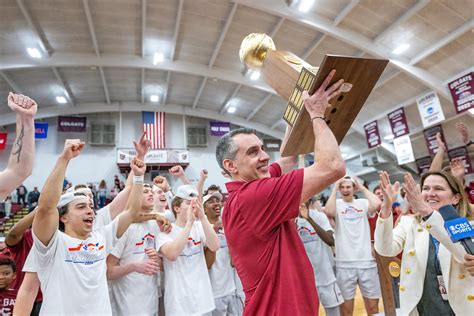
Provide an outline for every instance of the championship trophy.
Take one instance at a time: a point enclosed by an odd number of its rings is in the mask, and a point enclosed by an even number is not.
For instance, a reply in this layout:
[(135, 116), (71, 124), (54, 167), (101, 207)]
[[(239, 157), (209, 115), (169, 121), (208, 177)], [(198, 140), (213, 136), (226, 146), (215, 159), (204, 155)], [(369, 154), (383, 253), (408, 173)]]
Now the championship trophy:
[(314, 150), (314, 137), (311, 120), (304, 106), (302, 92), (306, 90), (310, 95), (314, 93), (332, 69), (337, 69), (330, 85), (342, 78), (345, 82), (342, 88), (344, 93), (335, 100), (333, 99), (324, 116), (327, 123), (340, 144), (350, 127), (388, 63), (388, 60), (350, 57), (344, 56), (326, 55), (320, 67), (313, 67), (297, 56), (290, 52), (276, 50), (273, 40), (267, 35), (260, 33), (251, 33), (242, 42), (239, 53), (240, 59), (249, 69), (260, 71), (263, 78), (278, 94), (288, 102), (283, 118), (288, 123), (290, 131), (288, 138), (283, 141), (281, 149), (282, 156), (290, 156), (309, 153)]

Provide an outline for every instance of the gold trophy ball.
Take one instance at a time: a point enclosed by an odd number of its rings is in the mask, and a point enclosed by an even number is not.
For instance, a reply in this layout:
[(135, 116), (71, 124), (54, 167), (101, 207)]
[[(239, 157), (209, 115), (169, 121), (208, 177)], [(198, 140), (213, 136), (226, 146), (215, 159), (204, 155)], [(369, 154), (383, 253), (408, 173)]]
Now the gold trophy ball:
[(249, 68), (253, 70), (258, 70), (261, 68), (266, 57), (268, 49), (275, 50), (275, 45), (271, 37), (266, 34), (262, 33), (251, 33), (244, 38), (241, 44), (240, 48), (239, 55), (241, 62), (245, 64)]

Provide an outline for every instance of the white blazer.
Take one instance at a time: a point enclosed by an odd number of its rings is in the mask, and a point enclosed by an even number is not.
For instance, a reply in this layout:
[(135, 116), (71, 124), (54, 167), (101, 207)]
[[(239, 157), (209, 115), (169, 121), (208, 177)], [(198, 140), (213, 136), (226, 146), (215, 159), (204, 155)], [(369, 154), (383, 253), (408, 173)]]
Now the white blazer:
[(450, 306), (457, 316), (474, 316), (474, 278), (464, 269), (464, 258), (465, 250), (460, 243), (453, 243), (444, 227), (444, 221), (440, 213), (435, 210), (427, 221), (418, 222), (414, 216), (402, 216), (398, 224), (394, 229), (392, 216), (386, 219), (378, 218), (375, 233), (375, 249), (380, 255), (389, 257), (398, 255), (403, 250), (403, 258), (401, 263), (400, 296), (400, 308), (403, 315), (418, 315), (417, 305), (422, 296), (429, 249), (429, 233), (440, 242), (439, 257), (441, 269), (447, 292)]

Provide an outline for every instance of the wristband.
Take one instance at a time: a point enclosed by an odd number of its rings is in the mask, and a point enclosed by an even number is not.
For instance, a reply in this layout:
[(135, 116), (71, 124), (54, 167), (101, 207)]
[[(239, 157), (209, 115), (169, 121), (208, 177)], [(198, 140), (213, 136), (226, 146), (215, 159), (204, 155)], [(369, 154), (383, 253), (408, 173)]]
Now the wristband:
[(144, 175), (139, 176), (135, 176), (134, 174), (133, 179), (133, 184), (143, 184), (144, 182)]
[(320, 119), (324, 121), (325, 122), (326, 122), (325, 119), (325, 117), (321, 116), (316, 116), (311, 118), (311, 122), (313, 122), (313, 120), (318, 119)]

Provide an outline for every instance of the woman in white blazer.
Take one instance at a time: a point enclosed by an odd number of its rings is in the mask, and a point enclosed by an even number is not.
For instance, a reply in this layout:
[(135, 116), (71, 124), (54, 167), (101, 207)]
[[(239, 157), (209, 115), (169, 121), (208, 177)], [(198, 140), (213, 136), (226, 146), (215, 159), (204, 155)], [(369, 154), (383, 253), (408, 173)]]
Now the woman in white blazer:
[(460, 216), (470, 218), (468, 203), (462, 186), (451, 174), (444, 172), (430, 172), (423, 175), (420, 181), (421, 192), (410, 174), (405, 175), (405, 188), (408, 200), (414, 210), (417, 214), (413, 216), (403, 216), (397, 226), (393, 228), (391, 206), (397, 195), (399, 184), (391, 185), (387, 172), (380, 172), (380, 185), (384, 194), (384, 201), (377, 222), (375, 233), (375, 250), (382, 256), (395, 256), (404, 251), (401, 266), (400, 293), (400, 306), (402, 315), (447, 315), (470, 316), (474, 315), (474, 277), (469, 274), (464, 265), (464, 256), (466, 252), (460, 243), (453, 243), (444, 227), (444, 221), (438, 210), (442, 206), (450, 204), (455, 206)]

